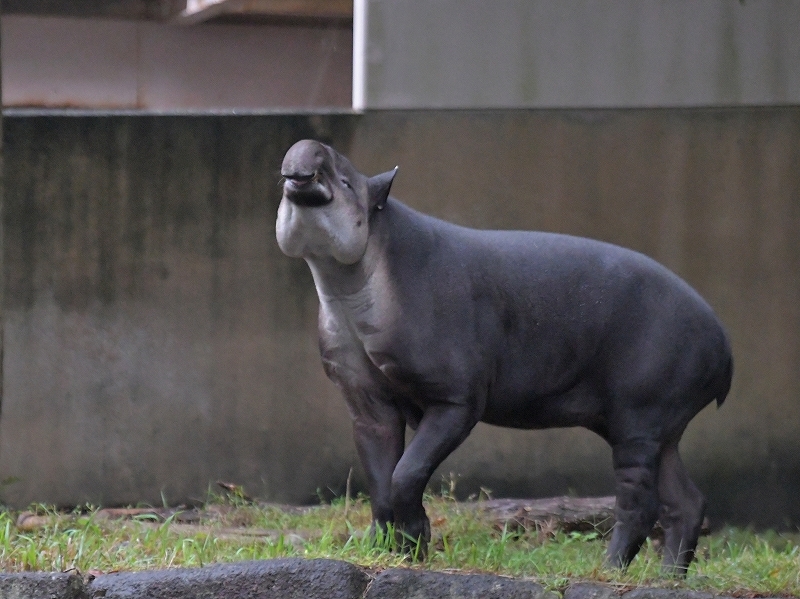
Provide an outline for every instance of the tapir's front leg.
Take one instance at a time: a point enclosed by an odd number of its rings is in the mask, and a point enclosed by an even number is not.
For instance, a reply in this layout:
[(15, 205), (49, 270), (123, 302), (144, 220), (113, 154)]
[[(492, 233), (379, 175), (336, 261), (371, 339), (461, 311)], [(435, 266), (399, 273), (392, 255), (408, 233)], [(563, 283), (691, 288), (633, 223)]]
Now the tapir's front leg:
[(391, 483), (391, 499), (398, 542), (405, 551), (413, 552), (419, 542), (421, 551), (418, 557), (424, 558), (427, 553), (427, 544), (430, 539), (430, 524), (425, 512), (422, 501), (424, 491), (432, 474), (445, 458), (463, 442), (477, 422), (473, 409), (467, 406), (439, 403), (426, 408), (415, 435), (395, 468)]
[(405, 442), (405, 420), (400, 412), (392, 405), (386, 404), (377, 410), (373, 409), (353, 416), (353, 434), (358, 454), (366, 475), (372, 510), (373, 526), (378, 526), (385, 532), (387, 523), (394, 521), (391, 499), (391, 488), (392, 474), (403, 453)]

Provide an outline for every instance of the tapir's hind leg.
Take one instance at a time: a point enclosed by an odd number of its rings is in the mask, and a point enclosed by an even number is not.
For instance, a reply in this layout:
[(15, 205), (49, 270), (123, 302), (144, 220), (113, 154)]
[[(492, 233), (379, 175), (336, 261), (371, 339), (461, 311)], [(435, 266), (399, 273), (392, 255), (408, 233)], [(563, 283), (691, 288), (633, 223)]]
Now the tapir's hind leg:
[(678, 452), (677, 442), (665, 446), (661, 456), (658, 480), (658, 493), (661, 505), (659, 519), (665, 535), (663, 550), (663, 570), (680, 575), (685, 575), (689, 565), (692, 560), (700, 533), (705, 510), (705, 498), (690, 479)]
[(659, 504), (657, 486), (659, 455), (660, 448), (657, 442), (637, 440), (616, 443), (612, 445), (613, 466), (615, 471), (616, 487), (615, 523), (607, 553), (607, 560), (610, 565), (625, 568), (635, 556), (656, 522)]

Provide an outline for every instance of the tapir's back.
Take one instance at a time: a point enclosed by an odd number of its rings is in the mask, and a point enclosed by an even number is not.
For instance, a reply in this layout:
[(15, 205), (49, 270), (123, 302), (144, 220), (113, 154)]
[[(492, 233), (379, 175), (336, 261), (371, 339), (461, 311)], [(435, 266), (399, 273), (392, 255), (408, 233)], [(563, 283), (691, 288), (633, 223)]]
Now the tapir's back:
[(690, 285), (658, 262), (638, 252), (608, 243), (581, 237), (547, 232), (473, 229), (456, 225), (422, 214), (394, 201), (402, 216), (401, 223), (390, 235), (407, 238), (394, 252), (402, 256), (404, 264), (412, 264), (410, 276), (416, 278), (441, 276), (441, 271), (461, 271), (459, 279), (471, 287), (472, 297), (490, 295), (500, 309), (511, 309), (528, 313), (537, 321), (552, 320), (559, 326), (569, 327), (571, 323), (603, 328), (613, 320), (623, 319), (629, 323), (637, 318), (674, 320), (676, 325), (693, 320), (693, 326), (721, 326), (709, 305)]
[[(722, 378), (731, 355), (724, 330), (708, 304), (682, 279), (655, 261), (635, 251), (585, 238), (542, 232), (476, 230), (457, 226), (411, 211), (403, 215), (416, 225), (404, 224), (403, 236), (409, 236), (404, 258), (418, 254), (412, 276), (418, 279), (445, 281), (441, 289), (431, 288), (432, 304), (452, 304), (463, 298), (463, 307), (451, 311), (461, 329), (476, 332), (470, 342), (484, 347), (475, 368), (483, 368), (492, 376), (491, 392), (484, 420), (501, 425), (527, 427), (581, 425), (592, 427), (598, 412), (610, 408), (602, 402), (611, 397), (626, 397), (628, 402), (650, 402), (670, 388), (676, 389), (675, 401), (696, 401), (698, 411), (716, 396), (711, 392), (694, 400), (688, 398), (719, 371)], [(719, 394), (728, 392), (723, 380)], [(461, 285), (460, 295), (452, 290)]]

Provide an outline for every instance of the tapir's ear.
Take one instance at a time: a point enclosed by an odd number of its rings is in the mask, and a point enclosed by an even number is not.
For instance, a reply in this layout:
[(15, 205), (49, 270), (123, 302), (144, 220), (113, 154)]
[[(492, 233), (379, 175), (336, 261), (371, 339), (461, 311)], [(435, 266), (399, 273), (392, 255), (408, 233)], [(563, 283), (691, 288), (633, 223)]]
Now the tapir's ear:
[(368, 186), (369, 203), (370, 207), (374, 207), (379, 210), (383, 208), (388, 198), (393, 180), (399, 167), (396, 167), (392, 170), (369, 178), (367, 182)]

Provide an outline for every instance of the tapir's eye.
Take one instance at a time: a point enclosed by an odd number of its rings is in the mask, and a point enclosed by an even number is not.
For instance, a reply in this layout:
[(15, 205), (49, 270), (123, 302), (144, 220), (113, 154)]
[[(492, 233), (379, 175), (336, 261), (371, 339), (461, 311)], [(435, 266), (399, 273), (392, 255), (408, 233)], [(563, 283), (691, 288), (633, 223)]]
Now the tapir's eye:
[(345, 178), (342, 178), (341, 180), (342, 184), (352, 191), (353, 191), (353, 188), (349, 181)]

